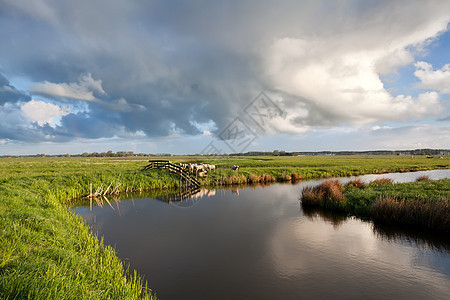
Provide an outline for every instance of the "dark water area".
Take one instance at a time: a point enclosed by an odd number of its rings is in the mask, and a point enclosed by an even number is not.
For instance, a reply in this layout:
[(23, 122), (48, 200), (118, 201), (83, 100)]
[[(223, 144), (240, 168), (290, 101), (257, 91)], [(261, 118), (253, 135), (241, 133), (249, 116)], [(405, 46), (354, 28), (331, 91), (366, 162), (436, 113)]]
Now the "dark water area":
[[(155, 192), (128, 199), (109, 199), (112, 207), (106, 204), (103, 208), (96, 206), (90, 211), (89, 204), (73, 208), (75, 212), (83, 217), (99, 236), (104, 236), (105, 243), (115, 247), (120, 258), (143, 275), (160, 299), (318, 299), (326, 298), (341, 299), (355, 298), (382, 299), (450, 299), (450, 237), (404, 228), (383, 227), (364, 220), (319, 210), (303, 210), (298, 196), (304, 187), (318, 184), (322, 181), (308, 181), (295, 184), (276, 184), (265, 186), (236, 187), (227, 189), (203, 190), (189, 198), (178, 199), (175, 191), (165, 193)], [(392, 175), (397, 182), (414, 181), (417, 177), (426, 174), (433, 179), (450, 178), (450, 170), (396, 174)], [(363, 180), (374, 180), (372, 176), (391, 177), (391, 174), (361, 176)], [(342, 178), (344, 182), (353, 178)]]

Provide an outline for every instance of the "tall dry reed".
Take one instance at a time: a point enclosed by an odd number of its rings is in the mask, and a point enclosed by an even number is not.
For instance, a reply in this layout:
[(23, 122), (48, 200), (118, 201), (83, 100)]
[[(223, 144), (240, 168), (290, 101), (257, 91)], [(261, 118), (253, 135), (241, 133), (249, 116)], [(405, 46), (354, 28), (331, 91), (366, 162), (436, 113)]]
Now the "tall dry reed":
[(381, 197), (376, 200), (372, 206), (372, 213), (373, 219), (377, 222), (381, 222), (387, 224), (400, 224), (420, 226), (444, 232), (450, 232), (450, 198), (442, 198), (438, 200), (411, 200), (399, 199), (392, 197)]
[(343, 186), (339, 180), (329, 180), (331, 181), (326, 181), (315, 187), (307, 187), (302, 190), (302, 205), (307, 206), (320, 206), (328, 208), (338, 208), (342, 206), (346, 202), (346, 198), (343, 194)]
[(382, 178), (374, 180), (369, 183), (370, 186), (375, 186), (390, 185), (394, 183), (392, 179), (388, 178)]
[(365, 185), (365, 183), (360, 179), (355, 179), (353, 180), (352, 180), (346, 183), (345, 186), (351, 186), (355, 187), (359, 189), (363, 188)]
[(422, 181), (426, 181), (430, 180), (430, 177), (427, 175), (421, 175), (423, 176), (419, 176), (416, 180), (417, 182)]

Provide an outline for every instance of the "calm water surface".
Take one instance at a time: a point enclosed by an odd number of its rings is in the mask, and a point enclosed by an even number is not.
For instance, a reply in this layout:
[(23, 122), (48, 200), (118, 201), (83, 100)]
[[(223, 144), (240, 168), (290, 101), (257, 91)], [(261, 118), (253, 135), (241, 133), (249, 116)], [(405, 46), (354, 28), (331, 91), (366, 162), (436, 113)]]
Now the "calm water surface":
[[(390, 228), (376, 228), (372, 223), (357, 219), (325, 214), (319, 211), (303, 211), (298, 198), (302, 187), (317, 184), (321, 181), (310, 181), (292, 185), (276, 185), (204, 191), (182, 202), (173, 201), (169, 203), (167, 197), (149, 194), (146, 198), (123, 199), (119, 201), (110, 200), (113, 206), (95, 207), (90, 211), (89, 206), (74, 208), (100, 236), (104, 236), (105, 243), (116, 247), (118, 255), (144, 276), (160, 299), (319, 299), (324, 298), (343, 299), (354, 298), (387, 299), (450, 299), (450, 238), (413, 231), (400, 231)], [(396, 181), (410, 181), (425, 173), (415, 172), (409, 174), (381, 175), (385, 177), (394, 176)], [(433, 179), (450, 177), (450, 170), (425, 172)], [(366, 180), (373, 180), (375, 175), (360, 177)]]

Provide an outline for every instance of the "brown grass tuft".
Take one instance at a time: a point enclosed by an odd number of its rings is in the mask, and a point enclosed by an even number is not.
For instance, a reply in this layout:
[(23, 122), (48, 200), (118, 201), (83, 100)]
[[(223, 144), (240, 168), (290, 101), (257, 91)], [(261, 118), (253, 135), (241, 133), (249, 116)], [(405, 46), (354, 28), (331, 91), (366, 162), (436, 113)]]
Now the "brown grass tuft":
[(296, 181), (302, 180), (302, 176), (296, 173), (292, 173), (291, 176), (291, 180), (295, 182)]
[(243, 175), (233, 175), (233, 176), (225, 178), (224, 179), (223, 184), (228, 185), (243, 184), (247, 183), (247, 178)]
[(417, 182), (422, 181), (426, 181), (430, 180), (429, 176), (427, 175), (421, 175), (423, 176), (419, 176), (416, 180)]
[(373, 220), (388, 224), (392, 224), (419, 225), (431, 229), (446, 232), (450, 232), (450, 198), (444, 198), (437, 200), (431, 200), (427, 201), (423, 200), (411, 200), (399, 199), (392, 197), (383, 197), (376, 200), (372, 206)]
[(393, 184), (393, 180), (389, 178), (381, 178), (370, 182), (369, 185), (371, 186), (375, 186), (388, 185)]
[(307, 187), (302, 190), (301, 197), (303, 207), (304, 206), (309, 206), (313, 207), (316, 206), (320, 206), (322, 200), (323, 200), (324, 196), (324, 192), (320, 190), (315, 187)]
[(275, 177), (271, 176), (273, 175), (266, 174), (264, 174), (258, 177), (258, 181), (261, 183), (271, 182), (275, 182), (276, 181)]
[(346, 199), (342, 192), (343, 191), (343, 187), (340, 181), (336, 180), (324, 181), (320, 186), (305, 188), (302, 191), (302, 205), (309, 206), (321, 206), (330, 208), (332, 207), (337, 208), (346, 201)]
[(365, 185), (366, 184), (362, 181), (363, 180), (357, 179), (350, 181), (345, 184), (345, 186), (351, 186), (355, 187), (359, 189), (363, 188)]
[(318, 186), (325, 191), (325, 197), (329, 198), (329, 199), (341, 201), (344, 197), (342, 193), (343, 187), (340, 181), (338, 180), (332, 180), (330, 181), (326, 181), (322, 183), (322, 184)]
[(259, 181), (258, 176), (255, 174), (250, 174), (249, 179), (248, 177), (248, 182), (251, 183), (258, 183)]
[(287, 174), (281, 174), (280, 179), (280, 181), (284, 182), (291, 181), (291, 176)]

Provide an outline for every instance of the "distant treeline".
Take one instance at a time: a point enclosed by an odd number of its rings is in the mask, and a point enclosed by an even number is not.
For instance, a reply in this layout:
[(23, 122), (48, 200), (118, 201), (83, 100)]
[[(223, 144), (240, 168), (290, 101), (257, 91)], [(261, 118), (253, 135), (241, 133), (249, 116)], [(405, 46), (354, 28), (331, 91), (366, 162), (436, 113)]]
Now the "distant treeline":
[(159, 156), (171, 156), (171, 154), (169, 153), (148, 154), (146, 153), (135, 153), (132, 151), (122, 151), (114, 152), (110, 150), (111, 151), (105, 152), (93, 152), (91, 153), (85, 152), (81, 154), (69, 154), (49, 155), (45, 154), (27, 155), (17, 155), (19, 156), (12, 155), (8, 155), (0, 156), (1, 157), (135, 157), (142, 156), (140, 157)]
[[(450, 150), (446, 149), (416, 149), (414, 150), (385, 150), (363, 151), (328, 151), (306, 152), (289, 152), (281, 150), (267, 151), (255, 151), (243, 153), (238, 153), (224, 154), (231, 156), (300, 156), (339, 155), (409, 155), (446, 156), (450, 155)], [(172, 154), (168, 153), (146, 154), (148, 153), (135, 153), (132, 151), (122, 151), (114, 152), (110, 150), (106, 152), (93, 152), (91, 153), (85, 152), (81, 154), (69, 154), (49, 155), (45, 154), (27, 155), (6, 155), (0, 156), (4, 158), (11, 157), (145, 157), (172, 156)], [(208, 156), (217, 156), (217, 154), (212, 154)], [(193, 156), (200, 156), (200, 154), (196, 154)]]
[(276, 150), (269, 152), (261, 152), (257, 151), (242, 153), (234, 153), (229, 155), (236, 156), (287, 156), (310, 155), (373, 155), (443, 155), (450, 155), (450, 150), (446, 149), (417, 149), (413, 150), (385, 150), (363, 151), (329, 151), (307, 152), (289, 152), (280, 150)]

